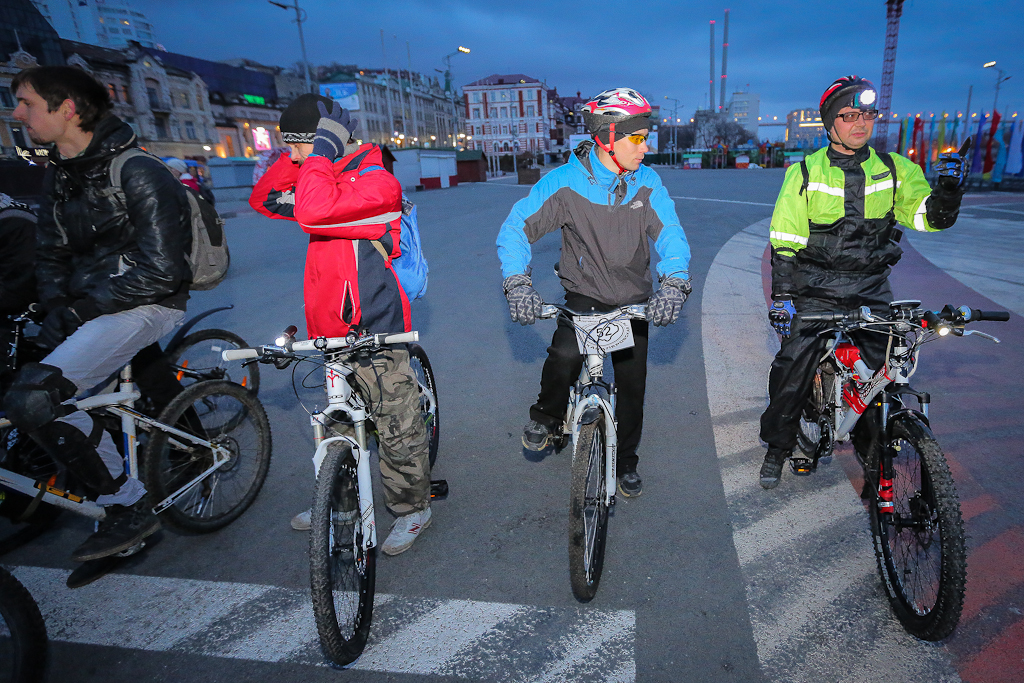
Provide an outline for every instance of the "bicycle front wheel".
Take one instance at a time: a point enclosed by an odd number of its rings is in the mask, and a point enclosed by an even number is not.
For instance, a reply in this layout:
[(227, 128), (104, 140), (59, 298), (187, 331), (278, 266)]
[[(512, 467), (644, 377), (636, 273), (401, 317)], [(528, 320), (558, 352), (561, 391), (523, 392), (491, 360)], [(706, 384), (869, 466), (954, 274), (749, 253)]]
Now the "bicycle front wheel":
[(43, 681), (47, 662), (48, 639), (45, 624), (37, 605), (31, 595), (17, 579), (0, 566), (0, 680), (15, 683), (35, 683)]
[(258, 364), (254, 363), (245, 364), (241, 361), (224, 361), (221, 354), (225, 351), (250, 347), (240, 336), (230, 331), (219, 329), (205, 329), (188, 334), (176, 347), (166, 350), (172, 365), (172, 370), (177, 373), (179, 382), (185, 387), (198, 381), (214, 379), (224, 379), (235, 382), (256, 394), (259, 388), (260, 380)]
[(365, 548), (358, 503), (356, 463), (350, 447), (335, 443), (329, 444), (327, 454), (320, 467), (311, 515), (310, 552), (310, 573), (312, 604), (322, 649), (326, 657), (336, 665), (345, 666), (360, 656), (368, 638), (372, 615), (375, 581), (376, 548)]
[[(178, 529), (191, 532), (209, 532), (222, 528), (236, 519), (251, 505), (264, 483), (269, 467), (272, 449), (271, 428), (265, 410), (253, 393), (233, 382), (223, 380), (196, 383), (188, 387), (167, 406), (158, 421), (225, 448), (229, 457), (227, 461), (181, 495), (161, 516)], [(154, 429), (140, 461), (142, 480), (153, 497), (154, 505), (183, 488), (196, 477), (207, 471), (214, 463), (213, 451), (187, 442), (166, 432)]]
[(584, 602), (591, 600), (596, 594), (602, 571), (607, 530), (608, 506), (605, 501), (606, 455), (605, 421), (603, 416), (593, 423), (582, 425), (573, 455), (570, 495), (569, 538), (569, 555), (570, 579), (573, 592), (577, 599)]
[(915, 418), (899, 417), (892, 424), (889, 443), (892, 466), (893, 510), (891, 514), (879, 512), (876, 499), (871, 504), (871, 520), (878, 566), (894, 612), (906, 630), (916, 637), (931, 641), (941, 640), (951, 634), (957, 625), (962, 610), (967, 570), (965, 535), (957, 493), (945, 457), (927, 426)]
[(425, 351), (417, 344), (409, 344), (410, 364), (420, 386), (420, 400), (421, 410), (428, 434), (429, 452), (429, 463), (432, 469), (438, 454), (440, 420), (439, 416), (437, 387), (433, 372)]

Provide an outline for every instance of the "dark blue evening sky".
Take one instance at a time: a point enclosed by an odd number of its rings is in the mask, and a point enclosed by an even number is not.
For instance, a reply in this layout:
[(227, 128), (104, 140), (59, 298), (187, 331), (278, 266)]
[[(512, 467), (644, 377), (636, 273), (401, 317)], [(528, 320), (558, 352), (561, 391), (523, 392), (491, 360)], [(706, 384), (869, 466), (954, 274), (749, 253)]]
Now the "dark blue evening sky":
[[(709, 20), (716, 20), (716, 71), (720, 76), (723, 11), (731, 9), (727, 93), (747, 87), (761, 96), (761, 115), (781, 117), (797, 107), (816, 107), (822, 91), (838, 76), (855, 73), (880, 83), (886, 23), (884, 0), (805, 1), (774, 3), (746, 0), (727, 4), (702, 0), (679, 2), (562, 2), (547, 0), (381, 0), (357, 3), (334, 0), (299, 0), (309, 17), (304, 25), (309, 59), (315, 64), (333, 61), (377, 68), (383, 63), (380, 32), (383, 28), (389, 68), (406, 67), (408, 41), (414, 70), (432, 74), (443, 67), (442, 57), (464, 44), (473, 52), (451, 59), (457, 86), (497, 73), (523, 73), (546, 81), (564, 95), (581, 91), (585, 97), (609, 86), (630, 85), (665, 105), (664, 94), (681, 99), (687, 117), (707, 100), (709, 68)], [(1024, 0), (906, 0), (901, 24), (893, 100), (894, 109), (902, 113), (964, 110), (970, 85), (975, 86), (971, 110), (992, 109), (996, 71), (981, 65), (993, 59), (1013, 77), (1001, 86), (998, 109), (1024, 112)], [(159, 41), (169, 50), (215, 60), (244, 57), (270, 64), (291, 65), (301, 57), (293, 14), (261, 0), (133, 0), (152, 21)]]

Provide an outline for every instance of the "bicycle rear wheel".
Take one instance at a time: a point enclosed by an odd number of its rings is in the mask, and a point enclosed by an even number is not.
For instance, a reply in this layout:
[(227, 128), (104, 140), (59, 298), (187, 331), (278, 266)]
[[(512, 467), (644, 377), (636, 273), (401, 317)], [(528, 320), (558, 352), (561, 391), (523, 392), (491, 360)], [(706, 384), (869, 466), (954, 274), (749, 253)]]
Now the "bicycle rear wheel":
[(427, 428), (429, 440), (429, 462), (432, 469), (438, 453), (440, 423), (439, 416), (437, 387), (430, 363), (424, 350), (417, 344), (409, 344), (410, 364), (421, 386), (420, 399), (421, 408)]
[[(264, 409), (253, 393), (233, 382), (223, 380), (196, 383), (188, 387), (171, 402), (159, 417), (160, 422), (226, 448), (230, 459), (183, 495), (160, 515), (178, 529), (193, 532), (209, 532), (222, 528), (236, 519), (251, 505), (264, 483), (269, 467), (272, 449), (271, 428)], [(156, 505), (213, 465), (213, 450), (189, 444), (165, 432), (154, 429), (140, 461), (141, 476)]]
[[(956, 627), (962, 610), (967, 568), (965, 536), (957, 493), (945, 457), (926, 425), (913, 417), (898, 417), (891, 427), (888, 454), (892, 459), (893, 512), (889, 514), (879, 512), (877, 500), (872, 499), (871, 517), (876, 556), (881, 576), (896, 616), (909, 633), (924, 640), (937, 641), (949, 636)], [(876, 493), (879, 473), (874, 474)]]
[[(831, 417), (828, 406), (834, 399), (835, 371), (828, 362), (822, 362), (816, 370), (808, 401), (801, 415), (797, 437), (797, 446), (802, 453), (809, 458), (814, 457), (822, 441), (823, 432), (827, 436), (831, 429)], [(832, 455), (834, 445), (830, 439), (819, 455), (819, 459), (828, 458)]]
[(311, 515), (310, 552), (310, 572), (312, 604), (322, 649), (326, 657), (336, 665), (344, 666), (358, 658), (364, 649), (371, 624), (374, 594), (376, 547), (364, 549), (362, 527), (358, 507), (356, 462), (349, 447), (336, 442), (329, 445), (327, 454), (320, 467)]
[(249, 347), (245, 340), (235, 333), (220, 329), (205, 329), (188, 334), (176, 347), (166, 350), (172, 365), (172, 370), (177, 373), (179, 382), (185, 387), (198, 381), (213, 379), (224, 379), (235, 382), (248, 389), (254, 394), (258, 393), (260, 378), (258, 364), (254, 363), (243, 365), (243, 361), (224, 361), (221, 355), (222, 351)]
[(15, 683), (35, 683), (43, 681), (47, 662), (48, 641), (45, 623), (32, 596), (17, 579), (0, 566), (0, 680)]
[(605, 502), (606, 454), (605, 421), (603, 416), (593, 423), (581, 426), (572, 461), (572, 472), (570, 494), (569, 537), (569, 561), (571, 586), (575, 597), (582, 602), (590, 601), (596, 594), (602, 571), (607, 530), (608, 506)]

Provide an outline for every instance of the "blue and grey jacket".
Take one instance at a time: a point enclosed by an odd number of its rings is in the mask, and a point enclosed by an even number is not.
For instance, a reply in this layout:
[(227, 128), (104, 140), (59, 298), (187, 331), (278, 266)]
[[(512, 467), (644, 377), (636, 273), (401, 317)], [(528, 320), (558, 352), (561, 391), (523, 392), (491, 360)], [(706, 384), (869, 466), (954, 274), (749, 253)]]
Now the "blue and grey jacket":
[(532, 244), (550, 232), (562, 229), (562, 250), (558, 270), (564, 289), (610, 305), (625, 305), (646, 301), (652, 294), (649, 237), (661, 259), (657, 266), (658, 277), (675, 277), (687, 279), (690, 250), (673, 203), (657, 174), (645, 165), (620, 177), (603, 166), (593, 149), (593, 142), (586, 142), (576, 148), (568, 164), (549, 173), (536, 184), (527, 197), (516, 203), (501, 228), (496, 241), (503, 277), (529, 272)]

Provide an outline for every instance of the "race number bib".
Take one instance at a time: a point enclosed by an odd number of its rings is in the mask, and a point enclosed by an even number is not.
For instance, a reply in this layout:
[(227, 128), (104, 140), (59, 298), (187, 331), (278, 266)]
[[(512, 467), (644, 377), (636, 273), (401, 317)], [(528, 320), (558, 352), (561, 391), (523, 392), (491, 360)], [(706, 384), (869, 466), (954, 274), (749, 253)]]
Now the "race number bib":
[(575, 328), (580, 354), (605, 354), (619, 350), (634, 347), (634, 340), (630, 320), (624, 317), (620, 311), (604, 314), (574, 317)]

